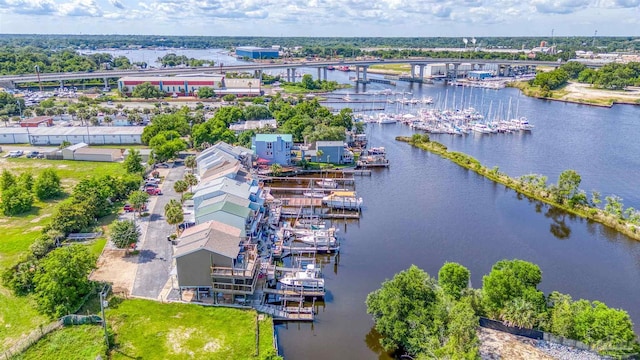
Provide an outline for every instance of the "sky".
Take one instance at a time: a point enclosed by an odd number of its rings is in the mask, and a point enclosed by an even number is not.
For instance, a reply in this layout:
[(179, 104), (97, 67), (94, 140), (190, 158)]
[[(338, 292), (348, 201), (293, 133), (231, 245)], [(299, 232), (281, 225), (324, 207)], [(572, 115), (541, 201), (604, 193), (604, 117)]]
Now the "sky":
[(378, 36), (409, 37), (462, 36), (552, 36), (592, 36), (640, 35), (640, 0), (372, 0), (99, 0), (0, 0), (0, 33), (81, 34), (203, 35), (210, 36), (332, 36), (357, 37)]

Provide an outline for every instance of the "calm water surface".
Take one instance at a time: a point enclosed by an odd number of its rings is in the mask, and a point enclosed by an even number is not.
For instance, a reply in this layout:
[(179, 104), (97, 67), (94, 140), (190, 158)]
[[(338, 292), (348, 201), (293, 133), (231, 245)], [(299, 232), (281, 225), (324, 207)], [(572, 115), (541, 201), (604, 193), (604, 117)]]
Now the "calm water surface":
[[(386, 146), (391, 163), (391, 168), (357, 179), (357, 189), (366, 205), (360, 222), (341, 225), (344, 238), (338, 263), (325, 266), (326, 285), (329, 292), (325, 306), (320, 311), (314, 324), (287, 324), (278, 327), (280, 345), (286, 359), (388, 359), (371, 331), (373, 323), (364, 306), (366, 295), (380, 286), (381, 282), (414, 263), (434, 276), (445, 261), (459, 262), (471, 269), (473, 286), (480, 287), (482, 278), (497, 260), (517, 258), (537, 263), (543, 271), (542, 290), (547, 293), (553, 290), (571, 294), (575, 298), (599, 299), (611, 306), (627, 309), (640, 331), (640, 244), (599, 225), (555, 211), (547, 206), (521, 197), (516, 193), (436, 156), (395, 141), (395, 135), (412, 135), (408, 127), (397, 125), (370, 125), (368, 131), (371, 146)], [(605, 109), (520, 98), (518, 111), (537, 126), (531, 135), (506, 135), (453, 137), (448, 135), (433, 136), (450, 148), (471, 154), (488, 166), (496, 166), (513, 176), (534, 172), (546, 175), (554, 181), (562, 170), (572, 168), (581, 173), (585, 190), (597, 189), (604, 194), (615, 193), (624, 198), (627, 205), (640, 207), (640, 198), (637, 194), (639, 169), (640, 112), (637, 108), (620, 106)], [(485, 90), (485, 101), (489, 98), (506, 103), (511, 96), (513, 112), (518, 93), (508, 89), (503, 91)], [(430, 85), (421, 92), (434, 97), (460, 90)], [(416, 86), (413, 90), (414, 96), (422, 96)]]
[[(386, 146), (391, 167), (357, 180), (357, 192), (366, 200), (361, 221), (340, 225), (343, 240), (339, 258), (324, 266), (327, 290), (326, 300), (313, 324), (286, 324), (278, 326), (279, 344), (287, 360), (308, 359), (390, 359), (380, 348), (364, 303), (367, 294), (379, 287), (382, 281), (415, 264), (434, 276), (446, 260), (458, 262), (471, 269), (473, 286), (480, 287), (482, 278), (497, 260), (517, 258), (537, 263), (543, 271), (542, 290), (547, 293), (553, 290), (571, 294), (575, 298), (598, 299), (611, 306), (627, 309), (640, 333), (640, 244), (602, 226), (572, 217), (520, 196), (516, 193), (436, 156), (394, 140), (395, 136), (413, 134), (408, 127), (397, 125), (371, 125), (367, 131), (372, 146)], [(640, 207), (640, 107), (618, 106), (608, 109), (538, 100), (521, 96), (516, 89), (493, 90), (465, 89), (438, 84), (420, 86), (399, 82), (394, 91), (410, 91), (414, 97), (432, 96), (439, 106), (460, 107), (472, 106), (484, 113), (500, 111), (506, 115), (511, 99), (511, 114), (527, 117), (536, 127), (533, 133), (456, 137), (448, 135), (431, 135), (450, 149), (469, 153), (487, 166), (496, 166), (513, 177), (533, 173), (545, 175), (554, 183), (562, 170), (575, 169), (582, 177), (582, 188), (587, 191), (598, 190), (605, 196), (615, 194), (623, 198), (626, 206)], [(156, 59), (168, 52), (230, 64), (237, 61), (220, 50), (134, 51), (123, 54), (135, 61)], [(330, 70), (328, 79), (346, 83), (353, 74)], [(359, 87), (345, 90), (356, 100), (364, 90)], [(387, 105), (386, 112), (417, 110)], [(386, 85), (370, 84), (365, 91), (385, 89)], [(355, 108), (372, 108), (372, 104), (350, 104)], [(297, 69), (315, 76), (315, 69)], [(329, 104), (336, 108), (345, 105)]]

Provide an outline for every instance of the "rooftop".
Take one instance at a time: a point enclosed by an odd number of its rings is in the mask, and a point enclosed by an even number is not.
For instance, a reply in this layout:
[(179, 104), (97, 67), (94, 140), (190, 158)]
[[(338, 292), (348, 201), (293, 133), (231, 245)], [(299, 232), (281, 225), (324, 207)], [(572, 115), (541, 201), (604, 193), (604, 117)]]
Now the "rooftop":
[(225, 202), (225, 201), (234, 203), (240, 206), (247, 207), (250, 205), (251, 201), (248, 199), (242, 198), (238, 196), (231, 194), (223, 194), (206, 200), (202, 202), (198, 208), (199, 209), (221, 202)]
[(238, 256), (240, 250), (241, 234), (242, 230), (217, 221), (207, 221), (209, 222), (194, 226), (185, 230), (178, 240), (178, 244), (176, 247), (174, 257), (177, 258), (194, 252), (203, 249), (234, 259)]
[(280, 137), (283, 141), (288, 142), (293, 142), (292, 135), (290, 134), (256, 134), (255, 137), (255, 141), (268, 142), (277, 142)]
[(0, 127), (0, 134), (26, 134), (28, 133), (33, 136), (83, 136), (87, 135), (87, 131), (91, 136), (102, 135), (141, 135), (144, 128), (143, 126), (101, 126), (97, 127), (37, 127), (26, 129), (28, 128), (16, 127)]
[(20, 123), (35, 123), (37, 124), (43, 122), (51, 121), (54, 119), (50, 116), (35, 116), (37, 117), (25, 118), (20, 121)]
[(194, 75), (188, 76), (129, 76), (120, 78), (119, 81), (124, 82), (141, 82), (139, 81), (146, 82), (173, 81), (220, 81), (224, 79), (224, 75), (218, 74), (201, 74), (203, 75), (193, 76)]

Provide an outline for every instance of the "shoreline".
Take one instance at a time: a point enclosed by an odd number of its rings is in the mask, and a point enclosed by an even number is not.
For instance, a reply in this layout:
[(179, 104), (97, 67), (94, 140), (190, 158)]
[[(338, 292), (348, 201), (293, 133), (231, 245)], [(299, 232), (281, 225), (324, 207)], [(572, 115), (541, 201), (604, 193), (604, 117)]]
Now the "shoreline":
[[(610, 108), (616, 105), (640, 105), (640, 94), (635, 99), (628, 99), (618, 98), (624, 94), (611, 93), (607, 96), (594, 94), (596, 92), (614, 91), (612, 90), (604, 90), (587, 87), (582, 84), (571, 82), (559, 89), (550, 91), (550, 96), (543, 96), (539, 95), (540, 88), (529, 85), (527, 81), (515, 81), (507, 84), (507, 87), (511, 87), (519, 89), (525, 95), (536, 99), (556, 101), (560, 102), (584, 105), (605, 108)], [(578, 91), (574, 88), (584, 88), (584, 92)]]
[(601, 209), (595, 207), (578, 205), (575, 207), (570, 207), (556, 202), (549, 198), (550, 194), (547, 189), (536, 189), (516, 178), (512, 178), (504, 173), (500, 173), (497, 168), (489, 169), (484, 166), (474, 158), (464, 153), (448, 151), (445, 145), (432, 141), (417, 143), (413, 142), (412, 137), (397, 136), (395, 140), (408, 143), (413, 146), (440, 156), (474, 172), (488, 179), (500, 184), (532, 199), (537, 200), (572, 214), (601, 224), (617, 231), (635, 240), (640, 241), (640, 227), (631, 223), (624, 219), (617, 218)]

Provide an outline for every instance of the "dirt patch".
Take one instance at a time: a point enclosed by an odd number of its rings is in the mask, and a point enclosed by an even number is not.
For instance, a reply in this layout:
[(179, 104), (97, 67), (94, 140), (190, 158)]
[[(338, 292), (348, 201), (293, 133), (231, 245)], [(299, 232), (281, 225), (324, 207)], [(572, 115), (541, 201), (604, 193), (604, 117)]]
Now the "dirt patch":
[(640, 100), (640, 90), (634, 89), (635, 90), (621, 91), (609, 90), (593, 88), (588, 84), (575, 83), (571, 82), (563, 90), (567, 91), (567, 94), (561, 97), (562, 100), (568, 100), (587, 99), (591, 100), (606, 99), (612, 99), (621, 100), (633, 103), (634, 102)]
[(478, 335), (481, 343), (480, 350), (482, 360), (496, 360), (501, 359), (520, 360), (552, 360), (555, 358), (546, 354), (535, 346), (535, 340), (525, 338), (485, 328), (479, 328)]
[(196, 329), (190, 328), (179, 327), (175, 329), (170, 329), (167, 338), (167, 346), (171, 349), (173, 353), (178, 354), (186, 354), (191, 357), (195, 356), (193, 351), (187, 350), (183, 347), (189, 339)]
[(220, 340), (216, 339), (213, 341), (211, 341), (205, 344), (204, 349), (205, 352), (216, 352), (222, 348), (222, 345)]
[(37, 223), (41, 220), (47, 217), (49, 217), (53, 214), (45, 214), (30, 220), (30, 223)]
[(90, 279), (96, 281), (104, 281), (112, 284), (114, 293), (121, 293), (130, 294), (132, 289), (136, 273), (137, 267), (136, 257), (130, 256), (126, 256), (126, 251), (118, 249), (104, 249), (97, 263), (97, 269), (91, 274)]

